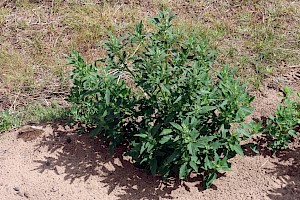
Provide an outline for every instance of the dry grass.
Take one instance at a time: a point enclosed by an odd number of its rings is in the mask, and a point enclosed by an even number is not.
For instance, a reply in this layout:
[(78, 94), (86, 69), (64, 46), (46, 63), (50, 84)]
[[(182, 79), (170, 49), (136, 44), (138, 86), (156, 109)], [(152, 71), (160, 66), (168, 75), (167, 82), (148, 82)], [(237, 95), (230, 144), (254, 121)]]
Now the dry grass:
[(103, 51), (97, 45), (107, 38), (107, 34), (111, 32), (120, 35), (132, 28), (135, 23), (142, 19), (147, 21), (148, 18), (156, 13), (161, 3), (171, 8), (177, 15), (176, 25), (181, 28), (194, 34), (200, 34), (209, 38), (213, 47), (219, 51), (219, 64), (228, 63), (233, 66), (237, 66), (239, 75), (251, 84), (252, 88), (257, 88), (266, 76), (275, 75), (282, 72), (287, 66), (300, 64), (300, 1), (284, 0), (273, 0), (257, 1), (249, 0), (239, 1), (235, 0), (205, 1), (188, 0), (164, 1), (137, 0), (131, 1), (101, 1), (49, 0), (45, 1), (33, 0), (4, 0), (0, 10), (0, 59), (1, 63), (0, 70), (0, 110), (15, 109), (37, 102), (47, 105), (48, 102), (57, 99), (62, 103), (67, 93), (69, 85), (68, 77), (70, 69), (66, 64), (65, 59), (70, 50), (78, 50), (90, 61), (103, 55)]

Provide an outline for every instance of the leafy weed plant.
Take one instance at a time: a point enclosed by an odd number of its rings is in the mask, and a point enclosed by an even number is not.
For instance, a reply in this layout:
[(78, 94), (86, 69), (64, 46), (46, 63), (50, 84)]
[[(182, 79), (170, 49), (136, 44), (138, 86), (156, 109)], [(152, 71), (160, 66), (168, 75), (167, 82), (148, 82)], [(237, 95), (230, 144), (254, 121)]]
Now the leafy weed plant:
[(0, 112), (0, 133), (2, 133), (9, 130), (10, 129), (17, 126), (16, 119), (15, 121), (16, 115), (12, 114), (7, 111), (5, 112)]
[[(284, 90), (284, 94), (283, 103), (278, 105), (278, 107), (274, 116), (269, 116), (266, 122), (266, 126), (263, 130), (263, 133), (270, 135), (272, 137), (272, 141), (268, 144), (272, 149), (275, 152), (283, 148), (287, 148), (289, 143), (292, 139), (292, 138), (297, 136), (296, 128), (300, 123), (300, 104), (296, 101), (292, 101), (291, 98), (292, 93), (293, 93), (291, 89), (286, 87)], [(296, 95), (300, 98), (300, 92)]]
[(92, 64), (86, 64), (83, 58), (74, 51), (69, 59), (69, 63), (74, 66), (73, 74), (71, 78), (74, 83), (70, 93), (69, 100), (73, 105), (71, 112), (75, 120), (94, 128), (90, 133), (91, 136), (99, 135), (103, 140), (109, 142), (111, 151), (120, 144), (128, 144), (126, 155), (131, 156), (136, 166), (149, 170), (153, 175), (158, 174), (165, 179), (171, 175), (177, 174), (180, 179), (186, 179), (192, 171), (204, 174), (204, 187), (208, 188), (217, 176), (217, 172), (228, 170), (231, 165), (228, 160), (238, 154), (243, 155), (243, 151), (240, 145), (242, 139), (250, 136), (247, 126), (243, 124), (245, 117), (251, 113), (252, 109), (249, 105), (253, 98), (246, 92), (246, 87), (239, 79), (235, 78), (234, 73), (226, 66), (217, 71), (212, 67), (215, 59), (215, 52), (208, 47), (208, 41), (202, 38), (175, 31), (172, 26), (172, 21), (175, 16), (170, 11), (161, 11), (158, 16), (152, 18), (152, 22), (155, 28), (155, 32), (144, 32), (142, 21), (137, 24), (134, 31), (123, 37), (117, 39), (113, 34), (105, 44), (107, 51), (107, 57), (96, 61)]

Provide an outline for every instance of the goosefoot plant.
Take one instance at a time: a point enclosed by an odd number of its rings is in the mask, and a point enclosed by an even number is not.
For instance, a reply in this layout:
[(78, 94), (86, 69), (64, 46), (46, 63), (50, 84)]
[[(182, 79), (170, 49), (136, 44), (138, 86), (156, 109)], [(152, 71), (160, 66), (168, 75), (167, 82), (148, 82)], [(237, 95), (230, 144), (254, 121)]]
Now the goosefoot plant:
[(285, 87), (283, 91), (284, 95), (282, 102), (279, 104), (274, 116), (269, 116), (266, 121), (266, 126), (262, 129), (264, 134), (271, 135), (272, 139), (268, 144), (269, 148), (270, 146), (274, 152), (275, 152), (283, 148), (287, 148), (292, 139), (297, 136), (296, 129), (300, 122), (300, 93), (296, 94), (299, 98), (299, 102), (291, 100), (291, 96), (293, 92), (291, 88)]
[(164, 179), (172, 175), (178, 175), (180, 179), (186, 179), (192, 171), (204, 174), (204, 187), (208, 188), (216, 177), (218, 172), (230, 169), (229, 159), (237, 154), (243, 155), (243, 151), (240, 145), (240, 139), (250, 136), (247, 126), (243, 124), (245, 117), (251, 113), (252, 109), (249, 105), (253, 98), (246, 92), (245, 85), (238, 79), (234, 78), (234, 71), (229, 70), (228, 65), (217, 71), (212, 68), (215, 58), (215, 52), (208, 47), (208, 41), (197, 36), (188, 35), (174, 29), (171, 22), (175, 16), (169, 11), (161, 11), (158, 16), (151, 19), (156, 31), (154, 32), (145, 32), (142, 21), (136, 26), (134, 31), (125, 37), (117, 38), (113, 35), (105, 43), (107, 50), (107, 57), (97, 61), (93, 64), (87, 64), (78, 53), (73, 52), (68, 62), (74, 66), (72, 78), (74, 84), (71, 90), (69, 101), (73, 103), (72, 112), (74, 119), (94, 128), (90, 134), (94, 136), (98, 135), (103, 140), (108, 142), (112, 151), (117, 145), (124, 144), (128, 145), (127, 155), (131, 156), (136, 166), (146, 169), (154, 175), (159, 174)]

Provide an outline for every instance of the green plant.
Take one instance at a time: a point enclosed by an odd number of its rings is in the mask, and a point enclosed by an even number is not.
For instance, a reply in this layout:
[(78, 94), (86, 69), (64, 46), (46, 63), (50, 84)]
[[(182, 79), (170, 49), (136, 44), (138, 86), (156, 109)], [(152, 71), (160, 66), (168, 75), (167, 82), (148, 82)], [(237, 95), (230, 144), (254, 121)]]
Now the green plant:
[[(72, 78), (74, 84), (71, 90), (69, 100), (73, 105), (71, 112), (75, 120), (94, 128), (90, 135), (100, 135), (103, 140), (108, 141), (112, 150), (119, 144), (128, 144), (126, 155), (131, 156), (136, 165), (147, 170), (153, 174), (160, 174), (165, 179), (174, 172), (183, 180), (193, 171), (204, 173), (206, 189), (217, 176), (218, 171), (228, 170), (231, 165), (227, 160), (237, 154), (243, 155), (243, 151), (240, 145), (240, 140), (251, 135), (247, 132), (250, 127), (243, 124), (244, 118), (253, 111), (249, 105), (255, 97), (250, 97), (241, 81), (234, 77), (234, 73), (227, 65), (217, 72), (212, 66), (215, 59), (215, 51), (208, 48), (208, 41), (203, 38), (173, 31), (171, 21), (175, 16), (168, 11), (161, 11), (157, 17), (152, 18), (152, 22), (156, 28), (156, 32), (144, 32), (142, 21), (137, 25), (134, 32), (125, 37), (119, 39), (112, 35), (109, 40), (105, 42), (107, 49), (107, 57), (97, 61), (93, 64), (87, 64), (78, 53), (73, 52), (68, 62), (74, 66)], [(101, 67), (97, 67), (99, 63), (103, 63)]]
[(46, 106), (38, 103), (34, 104), (31, 104), (20, 108), (19, 107), (17, 112), (12, 113), (8, 111), (0, 112), (0, 133), (7, 131), (13, 128), (17, 128), (30, 122), (35, 122), (33, 123), (42, 122), (48, 122), (53, 121), (59, 119), (67, 119), (68, 113), (68, 109), (63, 108), (54, 101), (52, 104)]
[(15, 115), (10, 113), (7, 111), (4, 112), (0, 112), (0, 133), (2, 133), (9, 130), (10, 129), (17, 126), (15, 118), (17, 117)]
[[(289, 143), (293, 137), (297, 136), (296, 130), (296, 126), (300, 124), (300, 107), (298, 101), (291, 101), (292, 90), (287, 87), (284, 90), (284, 97), (281, 104), (279, 104), (274, 116), (269, 116), (266, 122), (266, 126), (263, 130), (263, 133), (270, 135), (272, 137), (272, 141), (268, 144), (272, 149), (274, 151), (280, 150), (282, 148), (287, 148)], [(296, 95), (300, 98), (300, 92)]]

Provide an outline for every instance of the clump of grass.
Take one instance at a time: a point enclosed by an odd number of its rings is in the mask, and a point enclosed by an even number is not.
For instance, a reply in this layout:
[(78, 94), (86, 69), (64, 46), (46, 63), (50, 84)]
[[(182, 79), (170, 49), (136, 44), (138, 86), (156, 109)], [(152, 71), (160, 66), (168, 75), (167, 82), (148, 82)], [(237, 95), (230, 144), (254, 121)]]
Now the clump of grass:
[(11, 129), (16, 128), (17, 128), (28, 123), (33, 123), (50, 122), (54, 121), (58, 119), (65, 119), (68, 115), (68, 110), (60, 106), (56, 103), (52, 103), (51, 105), (47, 106), (38, 103), (36, 104), (32, 104), (22, 108), (15, 112), (6, 111), (2, 112), (0, 112), (0, 133), (2, 133)]
[(284, 0), (268, 1), (221, 1), (213, 2), (195, 1), (188, 3), (171, 2), (171, 6), (179, 11), (179, 22), (184, 26), (189, 26), (196, 35), (200, 33), (208, 37), (219, 51), (220, 57), (219, 62), (224, 63), (228, 63), (233, 66), (239, 66), (238, 75), (251, 84), (254, 89), (259, 87), (264, 78), (282, 72), (286, 66), (294, 65), (300, 62), (299, 42), (300, 2), (289, 2)]
[(0, 133), (2, 133), (9, 130), (10, 129), (14, 127), (17, 127), (18, 126), (17, 122), (16, 117), (15, 115), (10, 113), (7, 111), (3, 112), (1, 112), (0, 115)]

